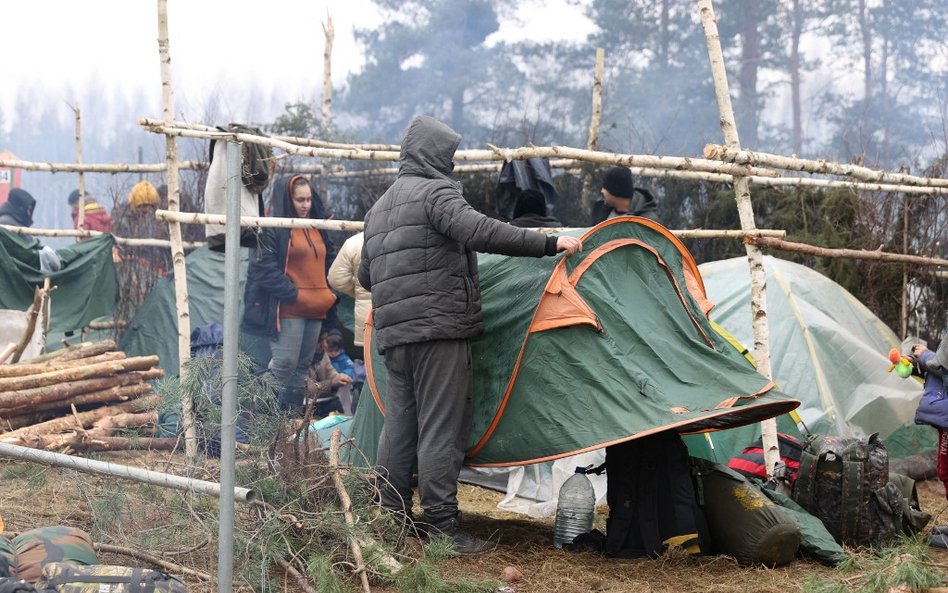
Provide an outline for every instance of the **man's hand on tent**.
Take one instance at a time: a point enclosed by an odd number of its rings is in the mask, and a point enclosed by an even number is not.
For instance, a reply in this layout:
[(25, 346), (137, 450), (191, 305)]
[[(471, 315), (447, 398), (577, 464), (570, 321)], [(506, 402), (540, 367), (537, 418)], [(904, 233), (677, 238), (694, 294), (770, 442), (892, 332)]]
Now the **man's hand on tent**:
[(557, 252), (565, 251), (568, 255), (572, 255), (578, 251), (582, 251), (582, 244), (581, 240), (575, 237), (565, 236), (557, 237)]

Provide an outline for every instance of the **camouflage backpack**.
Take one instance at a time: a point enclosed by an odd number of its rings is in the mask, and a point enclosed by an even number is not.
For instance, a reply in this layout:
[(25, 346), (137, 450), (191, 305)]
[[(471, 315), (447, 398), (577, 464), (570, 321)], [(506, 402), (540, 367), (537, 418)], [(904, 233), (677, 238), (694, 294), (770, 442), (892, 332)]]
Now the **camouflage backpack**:
[(36, 583), (36, 588), (54, 590), (58, 593), (155, 593), (159, 592), (178, 593), (187, 593), (187, 586), (179, 579), (164, 572), (148, 569), (106, 565), (80, 566), (68, 563), (51, 563), (44, 566), (42, 575)]
[(819, 518), (837, 541), (850, 546), (878, 546), (887, 544), (902, 531), (903, 498), (897, 486), (889, 482), (888, 452), (876, 433), (865, 439), (824, 435), (811, 437), (801, 455), (800, 465), (793, 491), (793, 499), (811, 514)]

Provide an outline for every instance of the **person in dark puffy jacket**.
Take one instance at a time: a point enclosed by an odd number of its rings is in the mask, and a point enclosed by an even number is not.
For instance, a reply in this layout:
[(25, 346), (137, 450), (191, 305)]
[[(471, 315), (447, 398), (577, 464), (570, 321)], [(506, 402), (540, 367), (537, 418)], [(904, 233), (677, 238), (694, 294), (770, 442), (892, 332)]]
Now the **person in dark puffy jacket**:
[[(36, 200), (26, 191), (19, 188), (10, 189), (6, 202), (0, 205), (0, 224), (7, 225), (25, 227), (31, 227), (34, 221), (32, 217), (36, 204)], [(30, 235), (21, 235), (24, 241), (31, 244), (35, 239)]]
[(359, 281), (372, 294), (373, 342), (384, 357), (388, 375), (385, 420), (379, 441), (377, 461), (388, 476), (381, 490), (381, 505), (405, 521), (411, 521), (411, 479), (416, 455), (421, 503), (432, 532), (450, 536), (459, 554), (478, 554), (492, 549), (494, 545), (463, 532), (457, 504), (457, 481), (468, 440), (472, 408), (472, 372), (469, 339), (483, 332), (476, 251), (538, 257), (564, 251), (570, 255), (583, 247), (576, 237), (557, 237), (515, 227), (490, 218), (474, 210), (462, 196), (460, 184), (452, 179), (453, 156), (462, 138), (449, 127), (430, 117), (415, 117), (402, 139), (399, 171), (397, 179), (366, 215)]
[(940, 347), (935, 353), (922, 344), (913, 345), (911, 358), (917, 371), (924, 380), (923, 392), (915, 416), (915, 423), (931, 425), (938, 430), (937, 464), (937, 473), (939, 480), (943, 482), (948, 499), (948, 398), (945, 387), (945, 374), (948, 368), (948, 334), (942, 336)]

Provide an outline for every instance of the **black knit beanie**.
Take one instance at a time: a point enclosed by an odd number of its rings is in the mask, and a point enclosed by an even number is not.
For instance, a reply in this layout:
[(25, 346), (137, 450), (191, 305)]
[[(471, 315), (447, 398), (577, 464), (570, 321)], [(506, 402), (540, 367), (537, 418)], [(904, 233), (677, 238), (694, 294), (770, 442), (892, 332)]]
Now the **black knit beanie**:
[(631, 199), (634, 193), (634, 187), (631, 172), (627, 167), (613, 167), (605, 172), (602, 183), (602, 188), (606, 189), (609, 193), (618, 198)]

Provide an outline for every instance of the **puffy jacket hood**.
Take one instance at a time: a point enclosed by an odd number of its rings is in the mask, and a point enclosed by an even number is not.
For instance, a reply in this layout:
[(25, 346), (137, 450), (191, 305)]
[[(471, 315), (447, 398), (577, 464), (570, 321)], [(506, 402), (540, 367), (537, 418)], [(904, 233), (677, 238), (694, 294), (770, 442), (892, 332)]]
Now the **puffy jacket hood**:
[(0, 206), (0, 215), (6, 215), (16, 220), (19, 225), (28, 227), (33, 225), (32, 215), (37, 201), (26, 191), (18, 188), (10, 189), (7, 202)]
[(411, 175), (434, 179), (439, 178), (452, 180), (451, 174), (454, 167), (453, 158), (462, 137), (445, 124), (427, 116), (417, 116), (411, 122), (403, 138), (401, 147), (399, 175)]
[[(295, 212), (292, 206), (290, 198), (290, 184), (296, 177), (305, 178), (297, 175), (286, 175), (278, 178), (275, 183), (273, 193), (271, 199), (271, 216), (276, 217), (291, 218), (295, 218)], [(312, 183), (307, 179), (309, 185), (313, 196), (311, 208), (309, 214), (309, 218), (314, 219), (322, 219), (326, 218), (325, 212), (321, 198)]]

